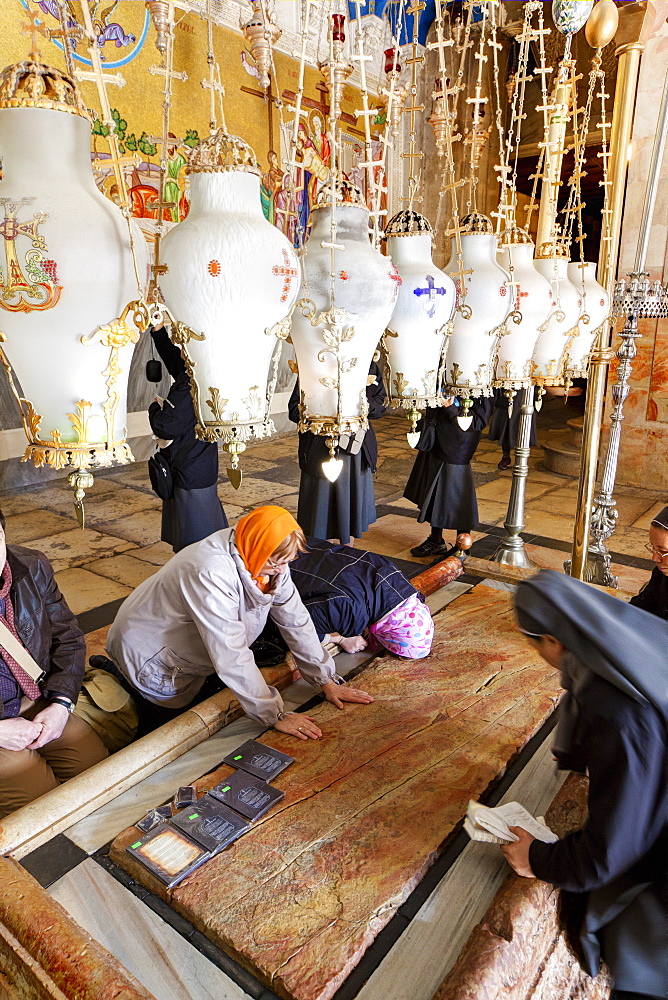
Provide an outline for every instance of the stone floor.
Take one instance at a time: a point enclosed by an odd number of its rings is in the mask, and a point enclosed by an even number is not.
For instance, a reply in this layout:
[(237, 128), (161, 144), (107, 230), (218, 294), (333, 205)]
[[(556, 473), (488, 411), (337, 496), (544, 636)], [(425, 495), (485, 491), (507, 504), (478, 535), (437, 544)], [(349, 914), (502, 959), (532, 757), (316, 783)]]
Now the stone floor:
[[(150, 490), (145, 462), (98, 473), (86, 500), (86, 528), (82, 531), (76, 523), (71, 492), (65, 479), (0, 493), (0, 505), (7, 518), (7, 541), (43, 550), (49, 556), (57, 572), (58, 583), (76, 615), (121, 599), (168, 560), (172, 549), (160, 540), (160, 502)], [(375, 424), (379, 445), (379, 460), (375, 483), (378, 520), (357, 544), (397, 559), (418, 563), (408, 551), (428, 534), (428, 527), (416, 524), (416, 508), (401, 496), (415, 456), (404, 438), (407, 423), (403, 414), (388, 413)], [(530, 457), (526, 496), (525, 538), (530, 556), (540, 565), (560, 568), (572, 538), (577, 486), (575, 479), (548, 471), (543, 466), (541, 448), (536, 448)], [(277, 503), (296, 513), (299, 479), (296, 457), (296, 434), (251, 444), (242, 458), (243, 484), (237, 492), (228, 481), (222, 456), (219, 494), (231, 524), (258, 504)], [(617, 566), (622, 587), (634, 591), (645, 580), (651, 564), (643, 547), (651, 518), (666, 502), (662, 493), (620, 486), (615, 493), (619, 518), (609, 549), (621, 557)], [(474, 538), (484, 544), (476, 546), (476, 555), (490, 555), (503, 531), (511, 482), (511, 470), (500, 472), (496, 467), (501, 454), (497, 444), (483, 438), (472, 465), (476, 481), (481, 525)], [(538, 420), (539, 437), (572, 415), (560, 402), (552, 401), (545, 406)]]

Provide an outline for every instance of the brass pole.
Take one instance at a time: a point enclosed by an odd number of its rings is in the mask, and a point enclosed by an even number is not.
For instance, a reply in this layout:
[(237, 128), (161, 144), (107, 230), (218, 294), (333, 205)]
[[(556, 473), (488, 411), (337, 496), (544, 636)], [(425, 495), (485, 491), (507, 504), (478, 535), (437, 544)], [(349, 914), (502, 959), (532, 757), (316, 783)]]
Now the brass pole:
[[(636, 41), (619, 47), (616, 51), (619, 60), (611, 134), (610, 180), (611, 184), (609, 250), (603, 256), (599, 264), (598, 280), (608, 291), (612, 302), (617, 266), (628, 161), (628, 149), (631, 138), (638, 78), (644, 42)], [(591, 356), (584, 422), (579, 481), (570, 574), (579, 579), (585, 579), (592, 509), (595, 487), (608, 366), (614, 355), (609, 345), (610, 322), (602, 325)]]

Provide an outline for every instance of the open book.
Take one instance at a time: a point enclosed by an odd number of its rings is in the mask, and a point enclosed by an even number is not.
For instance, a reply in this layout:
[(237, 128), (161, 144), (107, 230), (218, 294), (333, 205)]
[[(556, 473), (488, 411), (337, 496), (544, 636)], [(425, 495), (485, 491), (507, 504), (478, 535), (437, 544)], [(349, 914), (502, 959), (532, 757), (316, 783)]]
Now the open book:
[(464, 830), (472, 840), (502, 844), (517, 841), (517, 837), (509, 831), (511, 826), (520, 826), (537, 839), (547, 843), (554, 843), (558, 838), (541, 820), (534, 817), (519, 803), (512, 802), (492, 808), (470, 800), (464, 824)]

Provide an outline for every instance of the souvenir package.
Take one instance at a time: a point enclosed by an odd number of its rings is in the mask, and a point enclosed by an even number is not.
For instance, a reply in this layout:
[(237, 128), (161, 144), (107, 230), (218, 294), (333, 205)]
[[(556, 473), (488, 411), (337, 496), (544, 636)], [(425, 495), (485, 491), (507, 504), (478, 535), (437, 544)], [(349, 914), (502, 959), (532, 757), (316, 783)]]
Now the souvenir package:
[(270, 781), (284, 771), (296, 759), (271, 747), (250, 739), (224, 758), (223, 762), (235, 768), (240, 769), (265, 780)]
[(164, 824), (140, 838), (128, 847), (127, 851), (169, 888), (174, 887), (211, 857), (211, 853), (192, 841), (179, 830), (168, 824)]
[(174, 807), (178, 810), (194, 803), (198, 797), (196, 788), (191, 785), (178, 787), (179, 788), (173, 799)]
[(256, 820), (267, 812), (270, 807), (284, 797), (284, 792), (269, 785), (262, 779), (249, 774), (242, 770), (238, 770), (209, 791), (209, 795), (219, 800), (242, 815), (247, 817), (251, 820)]
[(193, 806), (183, 810), (172, 818), (172, 824), (212, 855), (222, 850), (250, 828), (249, 822), (216, 799), (206, 795)]

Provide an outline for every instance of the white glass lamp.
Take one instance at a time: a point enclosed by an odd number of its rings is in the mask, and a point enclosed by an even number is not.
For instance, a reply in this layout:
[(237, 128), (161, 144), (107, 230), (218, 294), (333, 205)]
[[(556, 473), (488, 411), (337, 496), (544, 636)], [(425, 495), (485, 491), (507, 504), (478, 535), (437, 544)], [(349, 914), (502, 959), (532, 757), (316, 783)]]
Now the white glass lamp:
[(579, 291), (583, 301), (582, 314), (579, 322), (577, 335), (573, 338), (568, 348), (564, 364), (564, 375), (566, 379), (586, 378), (590, 353), (599, 330), (610, 314), (610, 302), (608, 293), (604, 287), (597, 282), (596, 277), (597, 264), (590, 262), (568, 264), (568, 275), (571, 282)]
[[(24, 459), (56, 469), (73, 466), (82, 470), (133, 461), (126, 439), (128, 376), (134, 345), (140, 337), (133, 316), (144, 329), (149, 315), (141, 309), (128, 226), (120, 210), (96, 188), (90, 157), (91, 120), (75, 84), (67, 75), (38, 61), (35, 51), (28, 60), (5, 68), (0, 76), (0, 144), (3, 172), (0, 184), (0, 228), (5, 256), (0, 257), (0, 336), (5, 348), (0, 356), (19, 404), (28, 443)], [(146, 280), (147, 258), (140, 230), (135, 226), (135, 242), (140, 280)], [(91, 474), (81, 472), (76, 488), (92, 484)]]
[(304, 255), (304, 283), (302, 295), (293, 314), (291, 336), (296, 354), (301, 396), (299, 429), (327, 437), (333, 461), (338, 436), (368, 427), (366, 390), (370, 365), (394, 309), (401, 278), (392, 262), (373, 247), (369, 237), (369, 212), (361, 191), (340, 175), (336, 182), (336, 241), (332, 247), (331, 210), (332, 185), (322, 187), (312, 215), (312, 231)]
[(432, 258), (432, 228), (425, 217), (411, 210), (405, 210), (393, 216), (385, 230), (389, 254), (402, 279), (392, 317), (388, 323), (384, 341), (389, 368), (389, 392), (392, 402), (409, 410), (413, 425), (408, 437), (411, 444), (416, 444), (415, 424), (421, 407), (439, 405), (438, 380), (448, 325), (454, 310), (456, 295), (455, 285), (450, 277), (434, 265)]
[[(453, 323), (453, 331), (447, 343), (443, 383), (445, 393), (459, 396), (463, 401), (463, 416), (457, 419), (462, 429), (466, 429), (473, 419), (467, 414), (473, 398), (492, 395), (492, 384), (498, 340), (505, 329), (504, 322), (513, 308), (513, 298), (508, 284), (509, 276), (496, 260), (497, 245), (491, 219), (478, 213), (472, 213), (461, 220), (462, 270), (469, 273), (460, 274), (453, 239), (451, 261), (446, 271), (453, 277), (458, 293), (457, 308)], [(466, 296), (464, 300), (462, 282), (465, 282)]]
[(568, 278), (569, 253), (562, 245), (544, 245), (536, 256), (534, 267), (550, 283), (552, 290), (552, 312), (541, 330), (534, 352), (533, 363), (533, 381), (540, 387), (552, 387), (565, 385), (564, 363), (568, 347), (578, 331), (578, 324), (582, 311), (582, 293)]
[[(238, 455), (251, 437), (261, 438), (275, 431), (269, 414), (276, 378), (275, 336), (285, 339), (289, 333), (289, 316), (300, 290), (300, 265), (294, 249), (285, 236), (263, 216), (260, 195), (260, 169), (252, 149), (243, 140), (220, 129), (193, 150), (187, 169), (190, 180), (191, 206), (188, 216), (164, 237), (161, 246), (162, 260), (168, 269), (159, 282), (166, 305), (177, 322), (172, 327), (172, 339), (181, 345), (190, 377), (200, 438), (211, 441), (222, 440), (232, 459), (232, 472), (237, 472)], [(241, 484), (239, 474), (229, 476), (236, 487)]]

